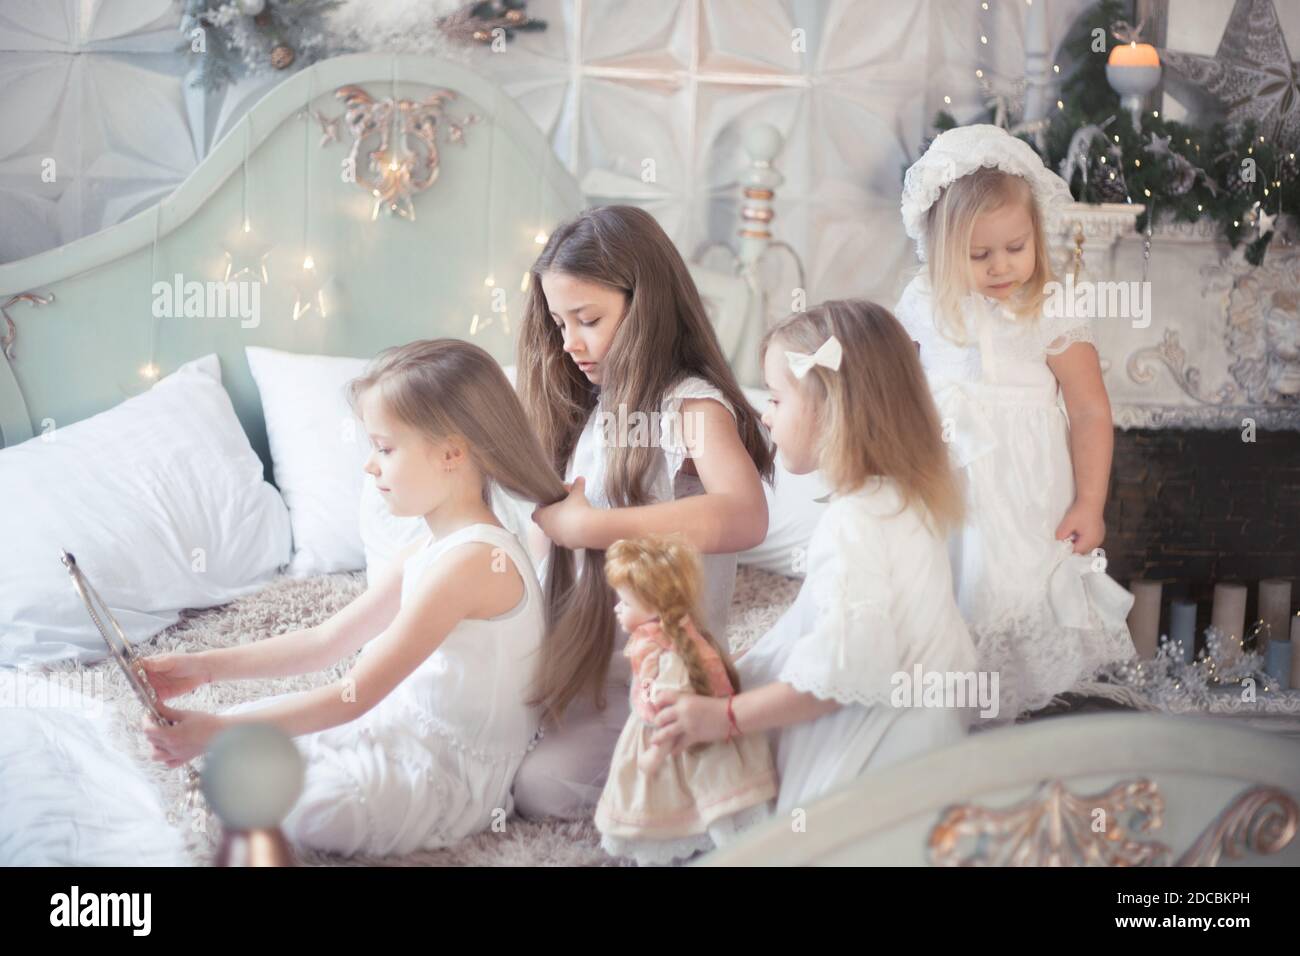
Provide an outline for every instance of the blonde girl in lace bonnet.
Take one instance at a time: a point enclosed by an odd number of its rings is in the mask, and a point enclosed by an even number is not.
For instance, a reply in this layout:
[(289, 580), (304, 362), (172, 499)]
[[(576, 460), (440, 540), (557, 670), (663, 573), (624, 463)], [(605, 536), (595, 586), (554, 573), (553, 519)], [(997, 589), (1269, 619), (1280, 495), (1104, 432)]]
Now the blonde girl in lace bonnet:
[(916, 241), (918, 255), (926, 264), (933, 292), (939, 332), (959, 345), (969, 344), (960, 300), (977, 291), (972, 280), (971, 236), (979, 219), (1010, 204), (1022, 204), (1028, 213), (1032, 231), (1029, 241), (1036, 261), (1031, 275), (1004, 303), (1017, 320), (1033, 321), (1042, 311), (1049, 283), (1055, 281), (1047, 240), (1048, 229), (1057, 225), (1063, 206), (1072, 200), (1066, 183), (1045, 167), (1031, 146), (995, 126), (975, 125), (948, 130), (936, 137), (922, 158), (907, 171), (902, 201), (903, 220), (909, 236)]

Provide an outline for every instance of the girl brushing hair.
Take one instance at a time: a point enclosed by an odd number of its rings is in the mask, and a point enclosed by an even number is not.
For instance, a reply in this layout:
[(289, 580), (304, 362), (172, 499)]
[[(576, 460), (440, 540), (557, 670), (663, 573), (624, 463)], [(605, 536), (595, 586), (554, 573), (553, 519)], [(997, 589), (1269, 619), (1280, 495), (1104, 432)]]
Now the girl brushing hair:
[(553, 543), (585, 552), (575, 584), (571, 570), (558, 564), (542, 569), (549, 600), (571, 613), (581, 626), (549, 634), (535, 698), (545, 709), (544, 738), (521, 767), (514, 794), (523, 815), (572, 817), (589, 814), (601, 793), (614, 745), (627, 717), (628, 666), (613, 650), (626, 639), (613, 614), (615, 598), (604, 577), (602, 551), (618, 539), (680, 530), (703, 557), (702, 617), (707, 630), (724, 636), (735, 577), (736, 553), (760, 543), (766, 534), (767, 512), (760, 478), (772, 479), (772, 456), (759, 423), (730, 370), (684, 261), (652, 216), (638, 207), (612, 206), (589, 209), (553, 232), (534, 266), (518, 344), (518, 388), (544, 450), (570, 486), (568, 498), (534, 513), (536, 524)]

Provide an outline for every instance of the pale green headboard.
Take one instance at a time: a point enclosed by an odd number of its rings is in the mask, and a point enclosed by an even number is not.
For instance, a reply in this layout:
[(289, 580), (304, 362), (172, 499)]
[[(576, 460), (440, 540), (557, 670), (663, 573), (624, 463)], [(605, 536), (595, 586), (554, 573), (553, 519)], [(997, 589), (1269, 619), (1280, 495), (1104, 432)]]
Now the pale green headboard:
[[(0, 363), (0, 437), (7, 446), (106, 409), (149, 386), (141, 370), (152, 361), (162, 376), (203, 353), (218, 353), (225, 384), (254, 448), (270, 468), (260, 402), (242, 350), (249, 345), (331, 355), (370, 356), (385, 347), (420, 338), (453, 336), (476, 341), (504, 363), (511, 360), (522, 298), (521, 279), (540, 249), (535, 238), (583, 207), (580, 191), (530, 119), (495, 84), (463, 67), (425, 57), (362, 55), (329, 59), (292, 76), (256, 104), (173, 194), (157, 205), (107, 230), (21, 261), (0, 265), (0, 303), (21, 292), (55, 296), (47, 306), (18, 303), (7, 310), (17, 326), (12, 359)], [(321, 129), (306, 107), (333, 118), (344, 111), (333, 91), (352, 83), (375, 96), (422, 100), (438, 88), (457, 94), (445, 109), (452, 119), (478, 114), (459, 146), (438, 135), (441, 170), (437, 181), (413, 198), (414, 222), (381, 211), (372, 222), (373, 197), (340, 174), (351, 138), (341, 122), (338, 141), (320, 147)], [(270, 281), (261, 289), (260, 324), (246, 329), (238, 318), (153, 317), (155, 281), (222, 279), (226, 247), (242, 226), (245, 186), (252, 230), (275, 244), (266, 262)], [(294, 321), (292, 277), (300, 273), (306, 247), (320, 270), (338, 281), (334, 307), (323, 319), (313, 311)], [(505, 295), (506, 313), (494, 312), (489, 272)], [(492, 320), (471, 335), (471, 316)]]

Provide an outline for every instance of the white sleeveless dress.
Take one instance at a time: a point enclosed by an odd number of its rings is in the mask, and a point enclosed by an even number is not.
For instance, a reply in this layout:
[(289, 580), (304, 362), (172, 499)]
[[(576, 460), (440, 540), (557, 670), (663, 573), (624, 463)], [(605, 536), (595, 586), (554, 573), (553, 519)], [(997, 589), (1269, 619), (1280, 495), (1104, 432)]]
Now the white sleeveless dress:
[(1069, 542), (1056, 541), (1055, 531), (1076, 496), (1068, 424), (1048, 355), (1060, 354), (1076, 342), (1094, 342), (1087, 319), (1043, 316), (1034, 322), (1019, 321), (996, 299), (974, 294), (963, 302), (968, 345), (955, 344), (936, 329), (929, 277), (923, 269), (904, 290), (894, 313), (920, 347), (920, 356), (944, 426), (952, 458), (965, 479), (968, 511), (965, 529), (949, 542), (958, 601), (979, 651), (981, 669), (999, 671), (1001, 704), (998, 722), (982, 721), (976, 726), (986, 727), (1042, 707), (1109, 662), (1131, 658), (1136, 653), (1125, 622), (1133, 596), (1104, 573), (1104, 556), (1075, 555)]
[[(449, 846), (513, 813), (511, 788), (517, 768), (534, 742), (540, 714), (525, 703), (544, 632), (544, 606), (537, 579), (526, 550), (514, 535), (495, 525), (473, 524), (435, 541), (432, 537), (404, 563), (401, 603), (410, 601), (424, 573), (447, 551), (466, 542), (488, 542), (513, 562), (524, 582), (524, 594), (517, 607), (493, 619), (462, 619), (433, 653), (373, 708), (350, 723), (294, 738), (307, 764), (303, 792), (282, 826), (290, 843), (347, 855), (397, 855)], [(231, 707), (226, 713), (254, 710), (291, 694)]]
[[(622, 651), (628, 636), (616, 623), (613, 654), (605, 692), (606, 708), (599, 711), (587, 693), (570, 705), (562, 726), (544, 728), (539, 746), (524, 761), (516, 781), (515, 796), (520, 815), (530, 818), (589, 816), (595, 808), (605, 784), (614, 749), (629, 714), (630, 669)], [(736, 410), (717, 387), (698, 376), (688, 376), (669, 389), (660, 402), (658, 454), (646, 487), (652, 504), (705, 493), (700, 477), (682, 473), (682, 466), (689, 453), (681, 430), (680, 405), (686, 399), (704, 398), (718, 401), (736, 418)], [(735, 584), (737, 556), (732, 553), (701, 555), (703, 578), (701, 617), (713, 635), (724, 641)], [(611, 507), (605, 494), (607, 461), (598, 408), (591, 413), (564, 474), (567, 483), (582, 475), (585, 479), (585, 493), (593, 507)], [(540, 580), (545, 581), (547, 561), (542, 561)]]

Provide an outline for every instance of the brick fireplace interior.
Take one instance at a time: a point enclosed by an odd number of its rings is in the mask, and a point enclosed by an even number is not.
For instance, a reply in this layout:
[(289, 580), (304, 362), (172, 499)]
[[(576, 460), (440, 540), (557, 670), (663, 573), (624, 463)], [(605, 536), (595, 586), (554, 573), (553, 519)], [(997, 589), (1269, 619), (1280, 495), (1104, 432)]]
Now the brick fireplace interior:
[(1163, 581), (1160, 634), (1168, 634), (1170, 601), (1178, 597), (1197, 601), (1198, 648), (1203, 630), (1209, 625), (1214, 584), (1234, 582), (1248, 585), (1247, 630), (1257, 618), (1257, 584), (1263, 578), (1290, 578), (1293, 583), (1293, 613), (1300, 589), (1300, 431), (1257, 431), (1254, 442), (1243, 442), (1241, 431), (1201, 429), (1117, 430), (1109, 496), (1105, 512), (1108, 573), (1124, 586), (1139, 578)]

